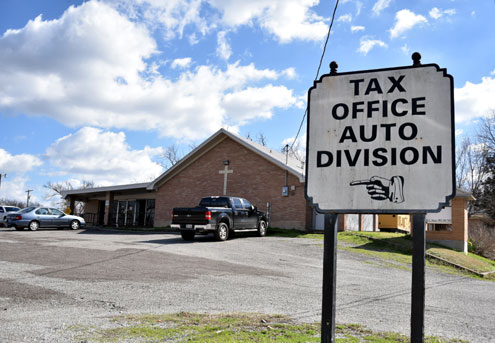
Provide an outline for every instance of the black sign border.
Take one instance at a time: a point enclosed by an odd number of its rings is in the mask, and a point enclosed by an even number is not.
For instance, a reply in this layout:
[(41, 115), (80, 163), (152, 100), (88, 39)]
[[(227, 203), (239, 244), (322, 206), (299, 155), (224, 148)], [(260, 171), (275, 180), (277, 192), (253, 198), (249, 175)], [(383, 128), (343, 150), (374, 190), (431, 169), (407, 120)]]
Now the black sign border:
[(315, 209), (318, 213), (325, 214), (335, 213), (348, 214), (401, 214), (434, 212), (440, 212), (446, 206), (450, 205), (450, 200), (454, 198), (456, 194), (455, 163), (455, 124), (454, 91), (454, 80), (452, 75), (448, 74), (446, 68), (441, 68), (435, 63), (423, 64), (415, 66), (408, 66), (385, 68), (345, 72), (332, 74), (323, 74), (319, 80), (315, 80), (312, 87), (308, 89), (307, 108), (306, 153), (306, 157), (308, 160), (309, 151), (310, 114), (311, 116), (310, 103), (311, 91), (317, 88), (317, 85), (322, 82), (324, 78), (345, 75), (361, 74), (365, 73), (382, 72), (432, 67), (436, 68), (437, 72), (443, 72), (443, 77), (447, 77), (450, 82), (451, 119), (451, 157), (452, 179), (452, 194), (445, 196), (445, 202), (440, 202), (437, 209), (410, 209), (388, 210), (366, 209), (354, 209), (322, 210), (317, 203), (313, 203), (313, 197), (308, 196), (307, 188), (308, 186), (308, 167), (309, 163), (306, 162), (305, 171), (305, 197), (308, 201), (311, 207)]

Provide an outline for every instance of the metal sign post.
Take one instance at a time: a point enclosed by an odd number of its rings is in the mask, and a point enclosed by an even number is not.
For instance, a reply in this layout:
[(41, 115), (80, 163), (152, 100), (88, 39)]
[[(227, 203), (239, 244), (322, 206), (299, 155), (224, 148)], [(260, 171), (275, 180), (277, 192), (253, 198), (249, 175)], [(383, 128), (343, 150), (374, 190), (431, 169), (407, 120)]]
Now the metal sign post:
[(410, 334), (412, 343), (424, 343), (424, 321), (425, 299), (425, 254), (426, 250), (425, 227), (425, 213), (420, 214), (415, 214), (413, 217), (413, 245), (412, 268), (412, 282), (411, 305), (411, 332)]
[(424, 338), (425, 278), (425, 213), (437, 212), (449, 204), (455, 193), (455, 154), (453, 77), (436, 64), (420, 64), (420, 53), (413, 53), (413, 66), (338, 73), (335, 61), (330, 64), (331, 72), (314, 82), (308, 93), (308, 111), (305, 196), (316, 211), (325, 214), (325, 227), (322, 324), (322, 342), (334, 342), (335, 316), (337, 214), (353, 213), (362, 214), (414, 214), (413, 225), (413, 268), (411, 322), (411, 342), (422, 343)]
[(321, 342), (328, 343), (335, 343), (335, 322), (336, 300), (336, 280), (337, 242), (338, 220), (338, 214), (326, 214), (324, 221), (324, 244), (323, 267), (322, 310), (321, 337)]

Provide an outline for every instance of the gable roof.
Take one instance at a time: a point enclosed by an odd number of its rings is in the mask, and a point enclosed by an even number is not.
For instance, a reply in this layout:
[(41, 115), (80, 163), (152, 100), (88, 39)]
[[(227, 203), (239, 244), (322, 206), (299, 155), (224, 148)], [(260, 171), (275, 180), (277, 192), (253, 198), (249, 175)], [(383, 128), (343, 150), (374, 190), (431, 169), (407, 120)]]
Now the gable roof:
[(228, 131), (222, 128), (210, 137), (184, 157), (177, 163), (166, 171), (152, 182), (148, 184), (147, 189), (150, 190), (157, 188), (158, 186), (174, 176), (217, 145), (224, 140), (228, 138), (231, 139), (284, 170), (285, 170), (297, 177), (301, 182), (305, 182), (304, 171), (304, 167), (301, 162), (294, 158), (290, 157), (286, 157), (286, 155)]
[(476, 200), (470, 191), (466, 191), (460, 188), (456, 188), (456, 190), (455, 197), (466, 198), (469, 200)]

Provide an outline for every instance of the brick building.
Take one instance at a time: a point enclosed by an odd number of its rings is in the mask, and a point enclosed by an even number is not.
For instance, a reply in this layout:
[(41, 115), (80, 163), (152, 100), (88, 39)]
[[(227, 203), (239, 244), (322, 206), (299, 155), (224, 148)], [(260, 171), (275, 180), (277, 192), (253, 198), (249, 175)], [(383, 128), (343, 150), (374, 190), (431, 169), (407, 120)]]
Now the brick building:
[(144, 211), (144, 223), (149, 223), (149, 213), (153, 213), (153, 227), (163, 227), (169, 225), (171, 220), (171, 212), (174, 207), (195, 207), (202, 197), (214, 195), (228, 195), (246, 198), (261, 210), (266, 211), (270, 208), (270, 223), (272, 227), (303, 229), (311, 229), (313, 225), (313, 212), (304, 196), (304, 166), (300, 161), (227, 131), (222, 128), (169, 169), (149, 184), (126, 185), (69, 191), (64, 192), (64, 196), (70, 199), (72, 209), (75, 201), (86, 201), (86, 216), (91, 218), (94, 224), (129, 226), (143, 224), (142, 216)]
[[(165, 226), (170, 224), (170, 215), (173, 207), (192, 207), (197, 205), (200, 198), (212, 195), (226, 195), (242, 197), (247, 199), (261, 210), (266, 211), (270, 206), (270, 221), (272, 227), (304, 229), (312, 227), (312, 212), (304, 196), (304, 179), (302, 163), (281, 153), (221, 129), (171, 168), (151, 183), (147, 189), (156, 191), (155, 226)], [(283, 188), (287, 187), (287, 192), (283, 194)]]

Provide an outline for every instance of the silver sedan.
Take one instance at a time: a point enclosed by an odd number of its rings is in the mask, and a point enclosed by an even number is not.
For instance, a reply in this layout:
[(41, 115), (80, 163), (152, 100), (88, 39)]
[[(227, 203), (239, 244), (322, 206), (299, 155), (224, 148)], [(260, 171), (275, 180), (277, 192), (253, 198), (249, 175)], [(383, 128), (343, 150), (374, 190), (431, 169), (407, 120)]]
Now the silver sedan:
[(17, 230), (24, 230), (26, 227), (33, 231), (37, 230), (39, 228), (48, 227), (52, 228), (67, 227), (76, 230), (87, 224), (82, 217), (72, 215), (68, 215), (58, 209), (43, 207), (27, 207), (15, 213), (8, 214), (5, 221), (8, 227), (13, 227)]

